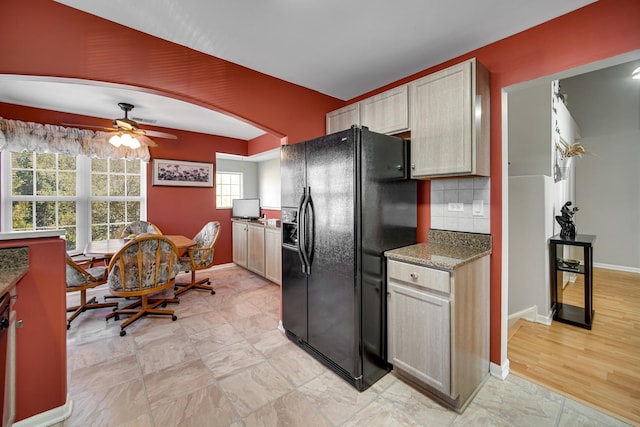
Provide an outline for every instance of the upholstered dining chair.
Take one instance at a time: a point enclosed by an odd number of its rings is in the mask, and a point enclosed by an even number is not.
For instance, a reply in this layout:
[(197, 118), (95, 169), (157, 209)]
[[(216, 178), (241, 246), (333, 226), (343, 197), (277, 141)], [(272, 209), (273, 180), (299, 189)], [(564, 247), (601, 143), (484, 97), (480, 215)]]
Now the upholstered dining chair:
[(68, 255), (66, 257), (66, 292), (80, 292), (80, 300), (79, 305), (67, 308), (67, 312), (74, 312), (67, 320), (67, 329), (69, 329), (73, 320), (86, 310), (109, 307), (118, 307), (118, 302), (98, 303), (95, 296), (87, 301), (87, 290), (94, 288), (107, 282), (107, 270), (106, 266), (93, 266), (94, 260), (89, 259), (76, 262), (73, 258)]
[(161, 235), (163, 234), (157, 226), (147, 221), (140, 220), (136, 220), (126, 225), (116, 232), (115, 238), (124, 238), (130, 235), (135, 235), (135, 236), (147, 234), (157, 234)]
[(166, 306), (167, 302), (179, 303), (179, 298), (150, 298), (150, 296), (173, 286), (179, 269), (177, 250), (174, 244), (167, 238), (161, 235), (148, 234), (137, 237), (129, 242), (111, 258), (108, 268), (108, 275), (107, 282), (111, 294), (120, 297), (136, 297), (140, 299), (125, 307), (114, 311), (106, 317), (107, 322), (111, 317), (118, 321), (121, 314), (131, 314), (132, 316), (122, 323), (120, 334), (122, 336), (126, 335), (126, 327), (143, 316), (150, 315), (159, 315), (170, 316), (173, 321), (177, 320), (173, 310), (157, 309), (159, 305)]
[(221, 227), (220, 222), (216, 221), (211, 221), (206, 224), (196, 235), (193, 239), (196, 243), (195, 246), (188, 248), (186, 255), (179, 259), (180, 265), (180, 270), (186, 272), (191, 272), (191, 279), (189, 283), (176, 283), (174, 287), (176, 297), (177, 296), (193, 288), (209, 290), (213, 296), (214, 293), (209, 277), (196, 281), (196, 271), (208, 268), (213, 265), (215, 245), (219, 236)]

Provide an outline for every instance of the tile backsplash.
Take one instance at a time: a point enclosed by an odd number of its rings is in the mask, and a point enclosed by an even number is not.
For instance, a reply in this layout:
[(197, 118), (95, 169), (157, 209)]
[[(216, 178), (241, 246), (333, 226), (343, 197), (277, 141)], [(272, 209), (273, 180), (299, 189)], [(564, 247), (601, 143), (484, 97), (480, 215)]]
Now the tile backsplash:
[(490, 233), (490, 177), (476, 177), (472, 178), (462, 178), (431, 180), (431, 228), (437, 229), (479, 233)]

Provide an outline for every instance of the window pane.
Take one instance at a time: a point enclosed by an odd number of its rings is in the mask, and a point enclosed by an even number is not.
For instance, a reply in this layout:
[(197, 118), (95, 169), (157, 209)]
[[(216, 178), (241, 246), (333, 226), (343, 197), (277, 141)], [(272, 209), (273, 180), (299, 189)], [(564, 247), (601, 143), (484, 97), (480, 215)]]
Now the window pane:
[(76, 172), (59, 172), (58, 177), (58, 187), (60, 196), (76, 196)]
[(107, 191), (108, 186), (107, 184), (108, 180), (107, 179), (107, 175), (97, 174), (93, 174), (91, 178), (92, 182), (91, 191), (92, 196), (107, 196)]
[(76, 157), (65, 155), (59, 155), (58, 158), (58, 166), (59, 170), (74, 171), (76, 170)]
[(124, 228), (125, 224), (126, 223), (113, 223), (113, 222), (108, 225), (108, 238), (115, 238), (119, 233), (120, 229)]
[(33, 169), (33, 163), (34, 153), (28, 152), (21, 152), (19, 153), (12, 153), (11, 160), (12, 158), (12, 168), (24, 168)]
[(76, 202), (58, 202), (58, 222), (61, 227), (68, 226), (76, 224)]
[(55, 170), (57, 168), (56, 155), (49, 153), (36, 153), (36, 168), (41, 169)]
[(56, 172), (50, 171), (41, 171), (37, 170), (36, 173), (36, 194), (40, 196), (53, 196), (57, 195)]
[(138, 175), (127, 175), (127, 196), (140, 196), (140, 176)]
[(230, 176), (230, 183), (234, 185), (238, 185), (240, 184), (240, 180), (241, 176), (238, 174), (234, 174)]
[(94, 172), (107, 172), (108, 170), (108, 161), (109, 160), (105, 159), (92, 158), (91, 161), (91, 171)]
[(107, 222), (125, 222), (125, 202), (111, 202), (110, 204), (109, 221)]
[(77, 243), (76, 228), (77, 227), (64, 227), (65, 232), (66, 246), (67, 251), (75, 250), (77, 246), (76, 241)]
[(33, 203), (25, 201), (23, 202), (12, 202), (12, 226), (13, 230), (20, 231), (29, 230), (33, 230)]
[(36, 229), (55, 228), (57, 227), (56, 220), (56, 201), (48, 201), (46, 202), (36, 202)]
[(128, 202), (127, 205), (127, 222), (130, 222), (136, 219), (140, 218), (140, 202)]
[(12, 195), (33, 195), (33, 171), (29, 170), (15, 170), (12, 174)]
[(113, 173), (124, 173), (125, 171), (125, 160), (123, 159), (116, 160), (110, 159), (109, 164), (110, 162), (110, 172)]
[(125, 179), (124, 175), (111, 175), (110, 183), (110, 187), (109, 196), (125, 196)]
[(107, 225), (94, 225), (91, 229), (91, 240), (105, 240), (109, 238), (108, 230), (109, 232), (109, 230)]
[(140, 173), (141, 161), (139, 160), (129, 160), (131, 161), (126, 161), (126, 170), (128, 174), (138, 174)]
[(217, 174), (216, 177), (217, 182), (218, 182), (221, 184), (229, 184), (230, 182), (230, 176), (227, 174)]
[(93, 201), (91, 204), (91, 224), (104, 224), (108, 222), (108, 202), (100, 201)]

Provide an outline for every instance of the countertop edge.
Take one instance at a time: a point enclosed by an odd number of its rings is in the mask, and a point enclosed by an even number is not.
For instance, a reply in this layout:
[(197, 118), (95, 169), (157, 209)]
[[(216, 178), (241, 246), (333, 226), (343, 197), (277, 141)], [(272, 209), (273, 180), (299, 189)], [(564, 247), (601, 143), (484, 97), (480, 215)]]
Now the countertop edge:
[(4, 232), (0, 232), (0, 241), (16, 240), (23, 239), (37, 238), (58, 237), (65, 235), (65, 230), (40, 230), (38, 231), (22, 231)]
[(399, 261), (421, 266), (452, 272), (457, 268), (483, 257), (491, 254), (491, 250), (484, 250), (466, 258), (449, 262), (436, 261), (419, 257), (394, 253), (390, 250), (385, 252), (386, 257), (391, 260)]
[(0, 271), (0, 295), (4, 294), (12, 288), (28, 273), (29, 269), (27, 266), (22, 268), (8, 269)]

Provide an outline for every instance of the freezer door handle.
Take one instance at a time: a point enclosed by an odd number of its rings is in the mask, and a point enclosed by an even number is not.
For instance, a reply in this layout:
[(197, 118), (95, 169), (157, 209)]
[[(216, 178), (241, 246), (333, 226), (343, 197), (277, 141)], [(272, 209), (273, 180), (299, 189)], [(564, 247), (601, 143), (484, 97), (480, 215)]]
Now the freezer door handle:
[(299, 253), (302, 263), (302, 270), (306, 275), (310, 274), (309, 258), (306, 251), (307, 243), (307, 210), (309, 199), (309, 195), (306, 186), (303, 191), (303, 198), (299, 209), (298, 222), (298, 243)]
[(307, 220), (305, 217), (305, 250), (307, 258), (307, 274), (311, 274), (311, 266), (313, 258), (315, 235), (314, 237), (315, 223), (315, 212), (313, 204), (313, 200), (311, 196), (311, 189), (312, 188), (308, 187), (307, 196), (308, 194), (307, 209), (305, 209), (305, 215), (308, 208), (309, 216), (309, 222), (307, 226)]

